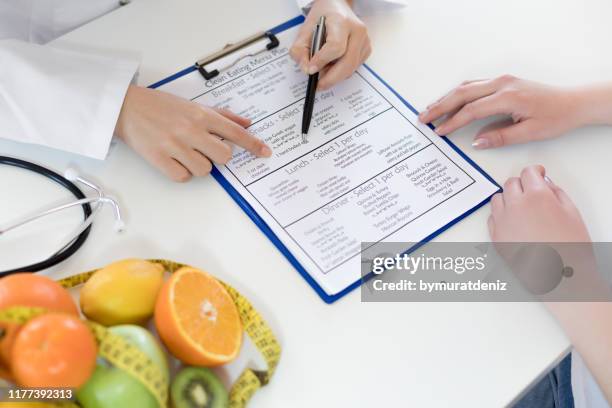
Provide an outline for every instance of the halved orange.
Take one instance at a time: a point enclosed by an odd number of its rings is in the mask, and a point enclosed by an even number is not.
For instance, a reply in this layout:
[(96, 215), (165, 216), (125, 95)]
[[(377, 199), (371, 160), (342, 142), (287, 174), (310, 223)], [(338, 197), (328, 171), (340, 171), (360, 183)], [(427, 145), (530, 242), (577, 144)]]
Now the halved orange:
[(157, 298), (155, 310), (155, 324), (160, 337), (168, 349), (177, 358), (188, 365), (213, 366), (227, 363), (236, 358), (242, 343), (242, 327), (238, 311), (232, 299), (220, 282), (206, 272), (194, 268), (184, 267), (175, 272), (162, 287)]

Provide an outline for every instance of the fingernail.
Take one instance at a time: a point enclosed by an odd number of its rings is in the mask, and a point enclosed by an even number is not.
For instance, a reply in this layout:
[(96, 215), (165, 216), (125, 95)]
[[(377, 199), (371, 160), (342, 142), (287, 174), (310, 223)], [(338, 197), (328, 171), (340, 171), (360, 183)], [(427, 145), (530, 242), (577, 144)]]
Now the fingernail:
[(444, 125), (442, 125), (435, 129), (435, 132), (439, 135), (445, 135), (446, 133), (447, 127)]
[(424, 123), (425, 123), (425, 118), (427, 117), (428, 113), (428, 111), (426, 110), (422, 112), (419, 115), (419, 120)]
[(472, 147), (476, 149), (485, 149), (489, 147), (489, 143), (488, 139), (480, 138), (478, 139), (477, 139), (472, 143)]
[(317, 67), (315, 65), (311, 65), (308, 69), (308, 74), (311, 75), (315, 74), (317, 71)]
[(266, 145), (265, 145), (261, 147), (260, 151), (260, 155), (263, 157), (270, 157), (272, 154), (272, 150)]
[(554, 184), (551, 179), (547, 176), (544, 176), (544, 179), (547, 183), (552, 185), (553, 184)]

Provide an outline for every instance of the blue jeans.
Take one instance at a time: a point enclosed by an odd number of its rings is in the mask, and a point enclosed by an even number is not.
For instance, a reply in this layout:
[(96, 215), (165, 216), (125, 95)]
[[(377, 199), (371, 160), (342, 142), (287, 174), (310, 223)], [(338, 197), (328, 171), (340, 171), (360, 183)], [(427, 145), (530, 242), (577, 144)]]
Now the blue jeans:
[(571, 382), (571, 353), (563, 359), (559, 365), (552, 370), (539, 382), (517, 403), (512, 408), (574, 408), (574, 405)]

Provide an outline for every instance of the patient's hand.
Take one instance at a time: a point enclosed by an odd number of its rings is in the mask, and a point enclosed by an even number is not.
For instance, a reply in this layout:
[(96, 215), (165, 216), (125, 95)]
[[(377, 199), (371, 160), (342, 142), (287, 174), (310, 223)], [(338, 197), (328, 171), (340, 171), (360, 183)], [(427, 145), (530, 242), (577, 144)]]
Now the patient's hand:
[(428, 107), (419, 117), (422, 122), (429, 123), (445, 117), (436, 130), (439, 135), (446, 135), (476, 120), (499, 114), (511, 116), (513, 124), (493, 130), (484, 130), (475, 136), (473, 146), (479, 149), (491, 148), (551, 138), (587, 123), (589, 105), (587, 99), (588, 93), (578, 89), (570, 90), (548, 86), (506, 75), (492, 80), (481, 80), (465, 82)]
[[(519, 178), (511, 178), (504, 184), (504, 193), (495, 195), (492, 200), (492, 213), (489, 219), (489, 231), (494, 242), (518, 242), (519, 246), (496, 244), (496, 248), (502, 257), (508, 259), (508, 251), (526, 246), (520, 243), (534, 242), (549, 243), (561, 256), (564, 265), (573, 268), (572, 276), (563, 279), (549, 292), (537, 295), (562, 327), (575, 349), (582, 357), (609, 402), (612, 402), (612, 347), (612, 323), (610, 317), (612, 313), (612, 295), (607, 273), (601, 276), (586, 227), (577, 209), (564, 191), (544, 176), (544, 167), (534, 166), (523, 170)], [(528, 268), (528, 270), (514, 270), (523, 283), (546, 282), (554, 271), (546, 268)], [(514, 265), (527, 265), (537, 259), (530, 257), (527, 263), (510, 258)], [(524, 253), (531, 255), (541, 255), (545, 253), (536, 251)], [(542, 275), (531, 277), (530, 273)], [(532, 265), (542, 265), (535, 261)]]
[(562, 281), (565, 265), (577, 269), (574, 278), (569, 282), (570, 286), (564, 284), (561, 290), (570, 289), (573, 296), (587, 298), (582, 289), (588, 287), (591, 294), (598, 292), (600, 277), (596, 271), (590, 237), (580, 214), (568, 196), (546, 176), (542, 165), (524, 168), (519, 177), (509, 178), (504, 185), (504, 192), (493, 196), (491, 202), (492, 212), (488, 220), (489, 231), (496, 250), (526, 289), (543, 300), (560, 299), (558, 287)]
[(494, 242), (539, 242), (544, 243), (567, 242), (591, 242), (588, 232), (579, 212), (571, 200), (564, 191), (545, 176), (545, 170), (541, 165), (524, 168), (519, 177), (508, 179), (504, 185), (504, 192), (496, 194), (492, 197), (491, 204), (492, 212), (488, 221), (490, 236)]
[[(369, 56), (371, 52), (371, 45), (366, 26), (354, 13), (350, 5), (350, 1), (344, 0), (315, 0), (305, 22), (302, 26), (295, 42), (290, 51), (291, 55), (305, 73), (312, 74), (321, 71), (318, 88), (324, 90), (349, 77)], [(321, 16), (326, 16), (326, 42), (319, 52), (310, 61), (309, 54), (313, 29)]]
[(259, 157), (269, 157), (272, 151), (259, 139), (248, 132), (245, 128), (250, 124), (249, 120), (225, 110), (211, 109), (164, 92), (130, 85), (115, 130), (116, 134), (145, 159), (172, 180), (181, 182), (189, 180), (193, 176), (205, 176), (212, 170), (212, 162), (226, 164), (232, 157), (231, 143), (239, 145)]

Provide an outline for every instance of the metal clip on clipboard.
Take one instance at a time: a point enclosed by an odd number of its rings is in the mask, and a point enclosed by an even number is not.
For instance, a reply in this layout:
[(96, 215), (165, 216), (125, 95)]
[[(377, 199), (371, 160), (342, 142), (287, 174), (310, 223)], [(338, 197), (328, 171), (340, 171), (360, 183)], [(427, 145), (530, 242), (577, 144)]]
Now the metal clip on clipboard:
[[(252, 57), (279, 46), (279, 42), (276, 36), (270, 32), (260, 32), (234, 44), (228, 44), (222, 49), (210, 55), (199, 60), (195, 64), (198, 70), (205, 79), (209, 80), (215, 77), (225, 70), (232, 67), (245, 57)], [(219, 67), (215, 66), (215, 63), (240, 50), (244, 50), (245, 53), (239, 56), (232, 62)], [(254, 47), (259, 42), (267, 40), (265, 46), (260, 49)]]

